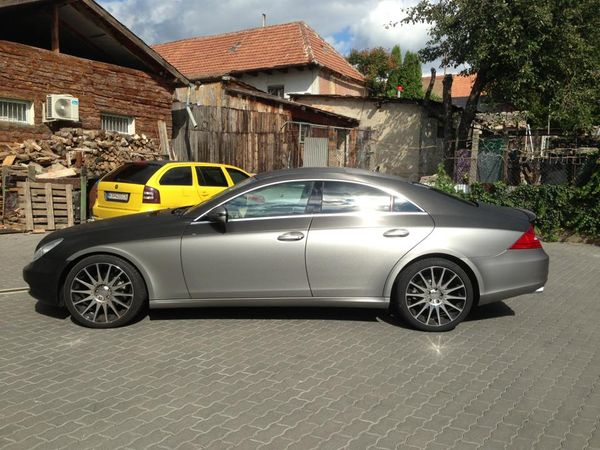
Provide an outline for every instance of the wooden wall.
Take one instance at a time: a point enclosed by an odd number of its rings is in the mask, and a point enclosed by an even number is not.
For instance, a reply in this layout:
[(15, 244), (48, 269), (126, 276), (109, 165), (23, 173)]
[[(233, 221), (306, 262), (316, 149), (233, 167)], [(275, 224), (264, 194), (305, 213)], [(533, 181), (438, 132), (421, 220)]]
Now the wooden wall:
[(175, 103), (173, 112), (174, 122), (173, 148), (178, 159), (232, 164), (252, 173), (297, 166), (300, 158), (297, 140), (285, 130), (284, 124), (291, 119), (289, 113), (266, 112), (225, 107), (192, 105), (192, 112), (199, 127), (193, 128), (183, 103)]
[[(52, 130), (42, 122), (42, 104), (48, 94), (69, 94), (79, 98), (81, 127), (85, 129), (100, 129), (100, 112), (134, 116), (136, 133), (154, 138), (158, 137), (157, 128), (157, 120), (163, 120), (171, 130), (171, 112), (173, 88), (160, 79), (141, 71), (57, 53), (12, 42), (0, 41), (0, 97), (33, 101), (35, 113), (35, 125), (23, 125), (0, 122), (0, 143), (17, 143), (30, 138), (37, 139), (48, 138)], [(63, 126), (77, 126), (64, 121)]]

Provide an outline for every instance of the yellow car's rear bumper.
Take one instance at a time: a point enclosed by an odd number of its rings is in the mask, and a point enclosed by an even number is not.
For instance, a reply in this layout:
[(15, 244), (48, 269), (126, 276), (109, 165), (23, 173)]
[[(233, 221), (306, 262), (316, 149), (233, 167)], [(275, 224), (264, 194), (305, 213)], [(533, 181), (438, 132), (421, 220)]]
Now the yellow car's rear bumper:
[(159, 210), (164, 208), (157, 204), (146, 204), (138, 210), (104, 207), (100, 206), (96, 203), (92, 209), (92, 215), (95, 220), (107, 219), (126, 215), (137, 214), (141, 213), (154, 211)]

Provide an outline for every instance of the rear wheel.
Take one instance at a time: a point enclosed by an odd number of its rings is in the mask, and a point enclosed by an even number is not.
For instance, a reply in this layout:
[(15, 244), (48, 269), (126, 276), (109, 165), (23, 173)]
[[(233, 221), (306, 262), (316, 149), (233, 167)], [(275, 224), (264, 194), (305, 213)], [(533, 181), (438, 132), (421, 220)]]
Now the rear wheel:
[(453, 262), (442, 258), (429, 258), (417, 262), (406, 268), (399, 278), (396, 291), (397, 298), (395, 304), (397, 311), (403, 319), (415, 328), (425, 331), (447, 331), (452, 329), (467, 316), (473, 304), (474, 293), (472, 284), (467, 274), (460, 266)]
[(110, 255), (95, 255), (83, 259), (72, 268), (67, 275), (63, 289), (63, 296), (65, 304), (75, 321), (84, 326), (92, 328), (111, 328), (121, 326), (130, 322), (138, 315), (146, 300), (147, 296), (145, 284), (139, 272), (128, 262)]

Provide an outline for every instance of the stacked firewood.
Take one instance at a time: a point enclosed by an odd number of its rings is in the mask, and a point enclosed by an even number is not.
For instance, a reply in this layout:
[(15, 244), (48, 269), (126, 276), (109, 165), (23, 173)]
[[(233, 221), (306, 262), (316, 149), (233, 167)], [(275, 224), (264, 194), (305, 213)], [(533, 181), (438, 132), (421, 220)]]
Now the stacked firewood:
[(20, 144), (14, 145), (0, 145), (0, 159), (5, 165), (33, 166), (39, 178), (58, 178), (78, 175), (81, 167), (86, 167), (88, 176), (99, 177), (128, 161), (152, 160), (166, 158), (160, 153), (158, 141), (142, 135), (124, 135), (118, 133), (70, 128), (63, 128), (47, 139), (41, 140), (27, 140)]

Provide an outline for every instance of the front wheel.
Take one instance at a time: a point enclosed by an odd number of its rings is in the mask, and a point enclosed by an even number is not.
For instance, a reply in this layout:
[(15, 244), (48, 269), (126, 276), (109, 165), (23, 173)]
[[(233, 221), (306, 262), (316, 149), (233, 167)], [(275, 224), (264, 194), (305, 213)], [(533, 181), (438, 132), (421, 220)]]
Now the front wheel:
[(453, 262), (442, 258), (428, 258), (412, 264), (403, 271), (398, 281), (396, 292), (397, 296), (395, 306), (397, 311), (405, 321), (415, 328), (424, 331), (438, 332), (451, 330), (467, 316), (473, 304), (474, 293), (471, 281), (466, 273), (460, 266)]
[(145, 303), (147, 296), (144, 280), (134, 266), (126, 261), (111, 255), (96, 255), (85, 258), (74, 265), (66, 277), (63, 292), (64, 302), (74, 320), (81, 325), (92, 328), (111, 328), (124, 325), (132, 321), (139, 313)]

